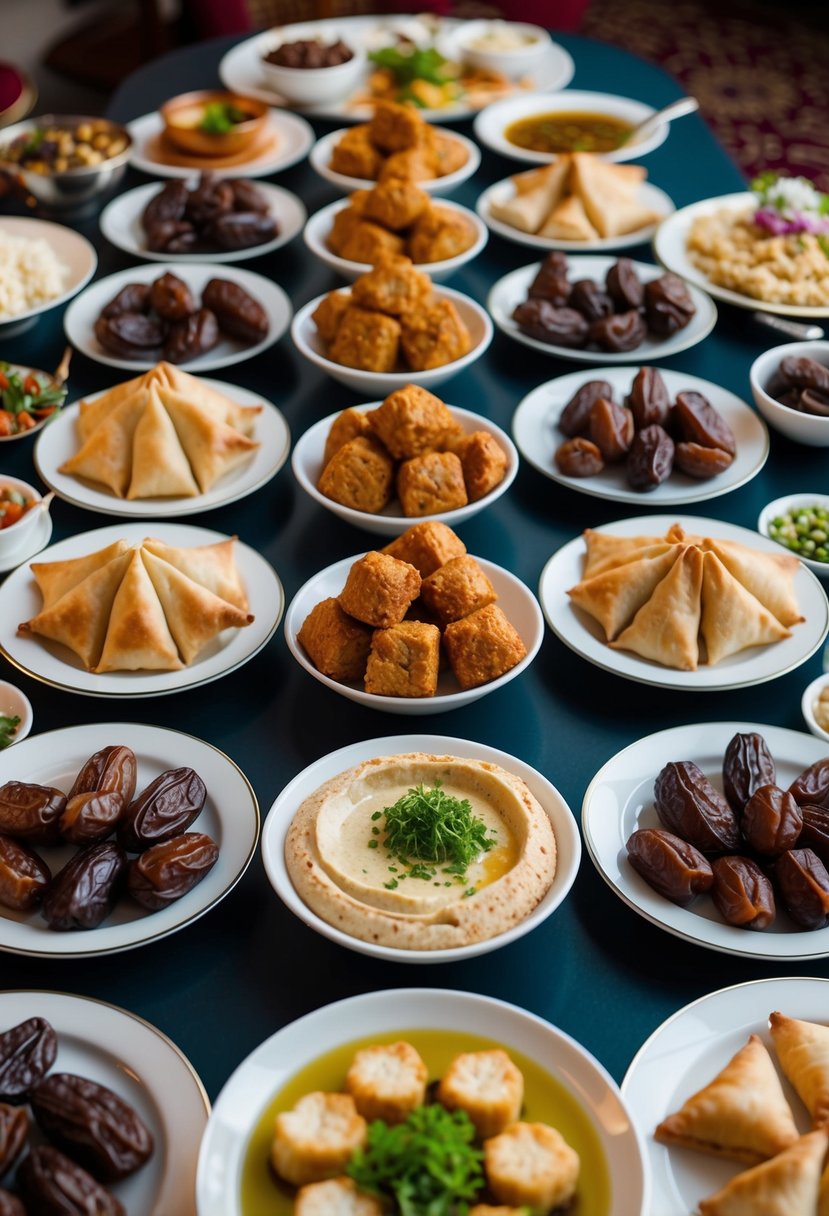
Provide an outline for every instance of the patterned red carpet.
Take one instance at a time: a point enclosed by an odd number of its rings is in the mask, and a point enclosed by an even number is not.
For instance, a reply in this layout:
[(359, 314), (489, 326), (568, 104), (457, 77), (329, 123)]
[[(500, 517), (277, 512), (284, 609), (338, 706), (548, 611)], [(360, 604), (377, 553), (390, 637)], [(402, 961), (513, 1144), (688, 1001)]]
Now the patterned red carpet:
[(581, 32), (626, 48), (659, 65), (676, 77), (684, 89), (698, 98), (705, 118), (749, 178), (764, 168), (778, 168), (810, 178), (819, 188), (829, 192), (829, 35), (827, 7), (822, 4), (802, 15), (787, 14), (784, 4), (775, 9), (743, 0), (592, 0)]

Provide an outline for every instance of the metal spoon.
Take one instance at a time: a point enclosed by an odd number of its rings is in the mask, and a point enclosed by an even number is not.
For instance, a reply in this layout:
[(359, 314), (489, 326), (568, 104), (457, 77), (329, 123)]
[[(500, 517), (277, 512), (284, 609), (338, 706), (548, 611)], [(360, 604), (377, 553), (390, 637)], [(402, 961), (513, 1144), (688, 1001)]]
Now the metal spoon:
[(626, 145), (641, 141), (650, 135), (655, 128), (674, 119), (694, 112), (699, 109), (699, 101), (690, 95), (679, 99), (657, 111), (631, 130), (625, 141)]

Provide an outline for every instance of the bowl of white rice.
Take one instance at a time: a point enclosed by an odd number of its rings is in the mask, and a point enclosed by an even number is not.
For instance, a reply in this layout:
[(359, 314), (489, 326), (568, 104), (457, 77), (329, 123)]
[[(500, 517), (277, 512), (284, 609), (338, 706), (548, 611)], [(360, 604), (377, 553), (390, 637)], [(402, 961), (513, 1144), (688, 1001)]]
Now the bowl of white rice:
[(97, 264), (97, 256), (91, 243), (72, 229), (56, 223), (25, 217), (0, 217), (0, 339), (4, 340), (34, 325), (41, 313), (66, 302), (86, 285), (94, 274)]

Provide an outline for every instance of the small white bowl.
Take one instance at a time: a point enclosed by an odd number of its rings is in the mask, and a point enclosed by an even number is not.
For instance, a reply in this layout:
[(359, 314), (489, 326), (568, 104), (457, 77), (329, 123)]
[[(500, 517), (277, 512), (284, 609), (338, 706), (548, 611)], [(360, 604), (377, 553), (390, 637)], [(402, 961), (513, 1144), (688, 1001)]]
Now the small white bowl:
[[(303, 232), (303, 239), (311, 252), (347, 280), (352, 282), (371, 268), (371, 264), (352, 261), (334, 254), (329, 248), (327, 242), (336, 214), (351, 205), (347, 200), (337, 200), (317, 212), (308, 219)], [(472, 245), (462, 253), (452, 258), (428, 263), (415, 263), (428, 273), (433, 282), (441, 282), (448, 278), (464, 265), (476, 258), (488, 242), (488, 228), (477, 215), (461, 205), (443, 200), (439, 206), (464, 215), (475, 228), (476, 238)]]
[(366, 53), (363, 47), (343, 39), (353, 53), (351, 59), (341, 64), (320, 68), (294, 68), (268, 63), (263, 56), (278, 49), (283, 43), (304, 40), (318, 40), (324, 44), (330, 44), (340, 37), (334, 25), (322, 29), (315, 23), (311, 25), (295, 25), (272, 31), (273, 37), (268, 42), (261, 60), (261, 71), (269, 87), (289, 102), (301, 105), (320, 105), (338, 101), (345, 98), (355, 90), (365, 75), (367, 63)]
[(0, 715), (20, 718), (20, 722), (13, 735), (9, 747), (21, 741), (30, 733), (33, 723), (33, 709), (29, 700), (19, 688), (5, 681), (0, 681)]
[[(330, 168), (331, 155), (334, 147), (349, 128), (342, 128), (323, 136), (314, 144), (309, 155), (310, 166), (322, 177), (345, 193), (350, 193), (356, 190), (369, 189), (377, 183), (372, 180), (352, 177), (335, 171)], [(467, 153), (467, 160), (455, 172), (439, 177), (418, 181), (417, 185), (427, 192), (435, 194), (446, 194), (471, 177), (480, 164), (481, 153), (477, 144), (454, 130), (435, 126), (434, 130), (454, 139), (464, 147)]]
[(23, 549), (34, 533), (43, 513), (48, 513), (54, 494), (50, 493), (43, 497), (35, 487), (25, 481), (0, 473), (0, 489), (7, 488), (18, 491), (34, 503), (17, 522), (6, 528), (0, 529), (0, 559), (13, 555), (18, 549)]
[[(818, 493), (801, 493), (780, 497), (765, 506), (758, 517), (757, 530), (763, 535), (773, 540), (770, 534), (769, 525), (776, 516), (782, 513), (806, 507), (817, 506), (829, 509), (829, 495)], [(803, 564), (820, 577), (829, 579), (829, 562), (823, 562), (789, 550), (785, 545), (780, 545), (780, 549), (791, 552), (801, 560)]]
[[(451, 411), (466, 433), (482, 429), (492, 435), (507, 454), (508, 462), (504, 478), (489, 494), (462, 507), (435, 515), (412, 517), (403, 515), (397, 498), (380, 514), (366, 513), (340, 504), (320, 493), (317, 484), (322, 471), (325, 442), (331, 425), (338, 415), (333, 414), (315, 424), (305, 432), (295, 445), (292, 456), (293, 472), (302, 489), (319, 504), (347, 522), (372, 533), (387, 536), (397, 536), (416, 523), (439, 520), (454, 529), (493, 503), (510, 487), (517, 473), (519, 461), (517, 450), (508, 435), (488, 419), (469, 411), (451, 406)], [(378, 407), (382, 402), (376, 401), (352, 407), (363, 413)]]
[(409, 716), (441, 713), (461, 708), (498, 689), (522, 673), (533, 660), (543, 640), (544, 624), (542, 613), (536, 598), (525, 584), (507, 570), (481, 558), (476, 559), (497, 592), (498, 604), (519, 634), (528, 652), (515, 667), (496, 679), (468, 690), (460, 690), (450, 670), (439, 676), (437, 695), (433, 697), (414, 698), (396, 697), (368, 693), (357, 686), (336, 681), (317, 670), (298, 641), (297, 634), (312, 609), (324, 599), (339, 596), (352, 565), (365, 555), (361, 553), (337, 562), (316, 574), (299, 589), (286, 612), (284, 629), (287, 645), (297, 662), (314, 678), (333, 691), (363, 706), (385, 712)]
[(352, 368), (336, 363), (326, 356), (326, 344), (322, 342), (311, 317), (325, 295), (313, 299), (297, 312), (291, 326), (291, 336), (300, 354), (336, 380), (355, 391), (376, 397), (382, 397), (415, 381), (419, 386), (430, 389), (446, 381), (479, 359), (489, 346), (493, 336), (493, 326), (488, 314), (483, 307), (466, 295), (443, 286), (435, 291), (437, 298), (448, 298), (454, 303), (472, 338), (473, 346), (467, 354), (440, 367), (421, 371), (375, 372)]
[(810, 732), (817, 737), (829, 742), (829, 732), (820, 726), (815, 718), (814, 707), (824, 689), (829, 688), (829, 673), (824, 673), (811, 682), (804, 691), (801, 702), (802, 714)]
[[(556, 160), (558, 154), (538, 152), (519, 147), (506, 138), (505, 131), (514, 122), (537, 115), (545, 115), (560, 112), (605, 114), (636, 126), (654, 114), (654, 108), (636, 100), (606, 93), (565, 90), (554, 94), (532, 93), (508, 98), (488, 106), (479, 113), (474, 122), (474, 131), (478, 140), (502, 155), (533, 164), (545, 164)], [(662, 122), (644, 139), (631, 140), (614, 150), (601, 154), (604, 160), (619, 162), (637, 159), (652, 151), (663, 143), (669, 133), (669, 124)]]
[(762, 354), (752, 364), (749, 375), (753, 396), (758, 409), (769, 425), (793, 441), (809, 446), (829, 446), (829, 418), (800, 412), (782, 404), (769, 394), (767, 390), (783, 358), (789, 356), (810, 358), (829, 367), (829, 340), (790, 343), (773, 347)]
[[(458, 59), (474, 68), (502, 73), (512, 80), (517, 80), (538, 68), (549, 53), (552, 40), (547, 30), (537, 25), (509, 21), (480, 19), (464, 21), (441, 42), (439, 49), (448, 59)], [(485, 49), (474, 45), (477, 39), (502, 31), (526, 39), (525, 43), (509, 49)]]

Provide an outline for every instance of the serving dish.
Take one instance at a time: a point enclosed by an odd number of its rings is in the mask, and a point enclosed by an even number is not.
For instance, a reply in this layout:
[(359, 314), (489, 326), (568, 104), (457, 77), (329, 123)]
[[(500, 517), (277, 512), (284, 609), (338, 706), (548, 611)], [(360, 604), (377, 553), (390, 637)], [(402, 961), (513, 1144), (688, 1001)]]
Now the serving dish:
[[(802, 493), (785, 495), (767, 504), (758, 516), (757, 529), (760, 534), (774, 540), (770, 533), (770, 526), (778, 515), (804, 508), (819, 507), (829, 510), (829, 495), (817, 493)], [(819, 577), (829, 578), (829, 561), (823, 561), (810, 557), (803, 553), (793, 550), (804, 565)]]
[[(290, 450), (290, 432), (283, 414), (271, 402), (264, 402), (263, 410), (257, 419), (252, 437), (260, 445), (249, 460), (233, 469), (206, 492), (190, 497), (143, 499), (120, 499), (99, 484), (86, 481), (60, 471), (61, 465), (77, 452), (76, 427), (79, 415), (78, 402), (66, 407), (52, 426), (39, 437), (34, 454), (35, 465), (41, 478), (65, 501), (102, 514), (130, 518), (172, 518), (212, 510), (247, 496), (272, 479), (284, 465)], [(260, 396), (240, 386), (204, 377), (206, 384), (244, 407), (263, 403)], [(103, 395), (103, 391), (85, 399), (92, 402)]]
[[(262, 183), (258, 188), (268, 201), (271, 213), (278, 222), (279, 230), (276, 236), (261, 244), (241, 249), (189, 254), (171, 254), (165, 251), (148, 250), (141, 218), (146, 206), (161, 188), (161, 183), (151, 183), (123, 193), (106, 206), (100, 216), (100, 231), (112, 245), (137, 258), (144, 260), (172, 263), (196, 262), (206, 257), (213, 263), (226, 263), (248, 261), (275, 251), (287, 244), (302, 231), (307, 218), (305, 206), (295, 194), (271, 183)], [(195, 176), (190, 184), (195, 184)]]
[[(365, 48), (357, 37), (342, 39), (337, 28), (312, 21), (304, 24), (293, 24), (268, 31), (269, 37), (259, 57), (258, 65), (264, 89), (292, 105), (313, 109), (342, 102), (355, 92), (367, 74), (367, 58)], [(350, 57), (340, 62), (317, 67), (303, 66), (291, 66), (271, 62), (268, 57), (286, 44), (291, 44), (300, 41), (315, 41), (318, 45), (329, 46), (342, 41), (351, 52)]]
[(767, 391), (782, 360), (787, 357), (797, 357), (810, 358), (829, 367), (829, 341), (825, 340), (788, 343), (768, 349), (756, 358), (750, 368), (749, 377), (755, 404), (769, 425), (792, 441), (809, 446), (829, 447), (829, 417), (801, 412), (781, 403)]
[[(52, 374), (41, 369), (0, 361), (0, 373), (8, 386), (0, 390), (0, 410), (6, 404), (25, 405), (25, 409), (20, 409), (16, 419), (12, 424), (22, 427), (10, 434), (0, 434), (0, 443), (12, 442), (37, 433), (59, 413), (67, 394), (65, 384), (68, 377), (71, 349), (67, 347), (58, 368)], [(29, 377), (33, 377), (40, 386), (39, 392), (35, 396), (28, 390), (34, 386), (26, 384)], [(24, 418), (33, 425), (21, 426)], [(42, 405), (44, 395), (47, 399), (47, 406)], [(35, 421), (37, 414), (43, 415)], [(55, 398), (50, 403), (49, 396)]]
[[(111, 120), (97, 116), (59, 115), (49, 114), (29, 118), (14, 125), (4, 127), (0, 136), (0, 164), (43, 209), (53, 213), (69, 215), (90, 207), (115, 188), (123, 178), (130, 155), (131, 138), (126, 128)], [(122, 145), (121, 149), (97, 164), (42, 172), (38, 172), (16, 161), (4, 157), (3, 150), (16, 139), (40, 128), (58, 127), (64, 130), (94, 123), (98, 130), (103, 129), (105, 139), (110, 138)]]
[[(284, 594), (277, 573), (257, 552), (241, 542), (236, 545), (236, 563), (256, 620), (246, 628), (221, 633), (191, 664), (177, 671), (120, 671), (98, 674), (86, 670), (66, 647), (47, 642), (31, 634), (17, 634), (17, 624), (41, 611), (42, 598), (27, 567), (18, 567), (0, 588), (0, 651), (13, 666), (47, 685), (89, 696), (118, 697), (140, 697), (165, 695), (212, 682), (250, 660), (267, 643), (279, 624), (284, 606)], [(43, 555), (43, 560), (62, 560), (87, 554), (123, 538), (130, 545), (140, 544), (147, 535), (147, 523), (120, 522), (115, 525), (76, 535), (53, 545)], [(176, 546), (193, 546), (213, 543), (226, 539), (223, 534), (188, 525), (164, 523), (158, 530), (165, 543)]]
[(4, 1030), (34, 1016), (44, 1017), (52, 1026), (58, 1037), (57, 1070), (78, 1073), (112, 1089), (130, 1103), (152, 1132), (157, 1147), (150, 1160), (137, 1174), (112, 1188), (131, 1216), (161, 1216), (173, 1210), (183, 1216), (195, 1216), (194, 1184), (200, 1141), (210, 1113), (210, 1102), (196, 1071), (178, 1047), (157, 1028), (133, 1013), (96, 999), (52, 991), (36, 990), (0, 992), (0, 1027)]
[(543, 621), (537, 601), (530, 590), (510, 572), (482, 558), (476, 559), (498, 594), (497, 603), (519, 634), (527, 650), (526, 656), (503, 675), (486, 683), (461, 691), (450, 671), (440, 674), (436, 696), (415, 698), (385, 696), (366, 692), (362, 688), (331, 679), (315, 668), (296, 637), (310, 611), (325, 598), (339, 596), (351, 566), (363, 554), (358, 554), (333, 564), (312, 577), (297, 591), (286, 612), (284, 631), (289, 650), (305, 671), (331, 690), (366, 707), (406, 716), (440, 713), (462, 707), (500, 688), (525, 670), (535, 657), (543, 638)]
[(129, 283), (151, 283), (169, 271), (187, 284), (194, 296), (199, 297), (206, 284), (213, 278), (222, 278), (238, 284), (261, 304), (269, 318), (270, 328), (266, 337), (256, 344), (244, 344), (237, 339), (222, 335), (218, 343), (208, 353), (187, 361), (185, 370), (196, 374), (229, 366), (255, 357), (277, 342), (287, 330), (292, 314), (291, 303), (282, 288), (265, 276), (235, 266), (223, 267), (217, 275), (212, 264), (206, 262), (166, 265), (153, 262), (124, 270), (98, 280), (82, 293), (64, 315), (64, 328), (67, 338), (79, 351), (95, 361), (109, 366), (144, 372), (155, 365), (157, 352), (141, 360), (117, 356), (105, 351), (95, 336), (94, 325), (102, 309)]
[[(335, 186), (344, 194), (363, 189), (369, 189), (377, 183), (372, 180), (349, 176), (330, 169), (331, 152), (348, 128), (343, 128), (327, 134), (317, 140), (310, 152), (309, 163), (318, 175)], [(457, 170), (440, 177), (419, 180), (416, 185), (431, 194), (441, 195), (449, 192), (472, 176), (480, 164), (481, 154), (477, 144), (457, 132), (436, 127), (435, 130), (463, 145), (467, 153), (467, 160)]]
[(28, 553), (41, 531), (41, 516), (48, 516), (53, 495), (42, 496), (39, 490), (30, 484), (19, 479), (0, 474), (0, 493), (6, 490), (21, 496), (32, 504), (16, 522), (0, 529), (0, 561), (8, 561), (18, 553)]
[(658, 226), (653, 243), (655, 256), (664, 267), (704, 290), (717, 299), (749, 310), (797, 318), (829, 318), (829, 305), (816, 306), (770, 303), (713, 283), (690, 259), (687, 252), (687, 242), (693, 223), (699, 218), (724, 210), (740, 212), (757, 206), (756, 196), (749, 192), (740, 192), (700, 201), (682, 208), (671, 215)]
[(13, 732), (7, 746), (21, 742), (31, 731), (34, 718), (33, 709), (31, 703), (24, 693), (14, 685), (6, 681), (0, 681), (0, 715), (11, 718), (18, 717), (20, 720)]
[(809, 731), (819, 739), (829, 742), (829, 731), (819, 724), (815, 715), (815, 702), (823, 695), (823, 701), (829, 700), (829, 695), (826, 691), (829, 686), (829, 674), (824, 674), (811, 681), (804, 691), (801, 701), (801, 710)]
[[(321, 209), (309, 218), (302, 233), (307, 248), (318, 258), (348, 281), (352, 281), (372, 268), (370, 264), (349, 260), (335, 254), (329, 249), (327, 242), (335, 215), (350, 206), (346, 200), (338, 200)], [(426, 270), (433, 282), (441, 282), (450, 277), (464, 265), (476, 258), (486, 245), (488, 234), (485, 226), (476, 215), (458, 204), (442, 200), (440, 206), (463, 216), (473, 225), (476, 235), (474, 242), (468, 249), (454, 257), (433, 262), (415, 263), (418, 269)]]
[[(212, 158), (247, 154), (261, 141), (268, 124), (268, 110), (264, 103), (219, 90), (203, 89), (176, 95), (163, 103), (159, 110), (164, 125), (163, 140), (177, 152), (182, 152), (189, 156)], [(210, 106), (221, 107), (220, 116), (230, 118), (229, 129), (221, 131), (205, 131), (202, 125), (207, 119)]]
[[(653, 1211), (669, 1216), (687, 1216), (701, 1198), (719, 1189), (741, 1168), (737, 1164), (692, 1151), (671, 1150), (653, 1140), (652, 1133), (656, 1125), (723, 1068), (753, 1033), (771, 1047), (767, 1015), (777, 1009), (792, 1017), (825, 1023), (829, 981), (819, 978), (783, 977), (756, 980), (712, 992), (681, 1008), (653, 1032), (634, 1057), (622, 1083), (622, 1091), (645, 1143), (651, 1175)], [(805, 1114), (790, 1085), (780, 1076), (801, 1132), (810, 1130)]]
[[(624, 678), (652, 685), (684, 691), (719, 691), (750, 686), (777, 678), (803, 664), (821, 645), (829, 631), (829, 603), (818, 579), (801, 564), (793, 584), (804, 622), (793, 627), (791, 636), (769, 646), (747, 649), (710, 666), (701, 666), (694, 672), (665, 667), (626, 651), (609, 649), (601, 625), (573, 605), (566, 592), (581, 580), (585, 545), (580, 536), (559, 549), (547, 562), (540, 577), (539, 597), (548, 625), (562, 642), (591, 663)], [(604, 525), (598, 530), (615, 536), (660, 535), (677, 522), (688, 532), (736, 542), (767, 552), (779, 553), (779, 546), (748, 529), (711, 518), (675, 515), (632, 517)]]
[(93, 276), (97, 267), (97, 255), (93, 246), (86, 238), (69, 227), (49, 221), (26, 217), (4, 216), (0, 218), (0, 232), (13, 236), (44, 240), (49, 245), (57, 259), (65, 269), (65, 281), (63, 290), (56, 296), (11, 317), (0, 319), (0, 340), (4, 341), (34, 326), (41, 314), (64, 304), (83, 289)]
[[(487, 299), (487, 307), (496, 325), (510, 338), (537, 351), (570, 361), (608, 364), (649, 363), (672, 356), (701, 342), (713, 329), (717, 316), (715, 304), (703, 291), (692, 285), (689, 289), (696, 311), (687, 325), (668, 338), (660, 339), (648, 337), (635, 350), (617, 353), (591, 349), (567, 347), (543, 342), (522, 332), (512, 317), (515, 307), (527, 299), (528, 290), (541, 264), (535, 263), (507, 273), (492, 286)], [(588, 255), (568, 256), (568, 276), (571, 280), (588, 279), (603, 281), (608, 271), (617, 259), (608, 256)], [(647, 283), (660, 277), (663, 272), (660, 268), (647, 263), (633, 262), (634, 267), (641, 281)]]
[[(483, 429), (493, 436), (507, 455), (508, 462), (504, 478), (489, 494), (462, 507), (436, 515), (414, 517), (403, 515), (399, 501), (396, 497), (383, 512), (378, 514), (359, 511), (336, 502), (321, 493), (317, 485), (323, 466), (323, 456), (326, 438), (332, 424), (338, 415), (334, 414), (314, 424), (296, 442), (292, 455), (292, 470), (302, 489), (321, 506), (348, 522), (367, 531), (385, 536), (398, 536), (414, 523), (437, 519), (454, 528), (490, 505), (506, 491), (513, 482), (518, 470), (518, 454), (507, 434), (489, 420), (478, 414), (455, 407), (449, 407), (466, 433)], [(353, 407), (363, 413), (377, 408), (382, 402), (377, 401)]]
[[(190, 177), (196, 170), (210, 168), (240, 176), (256, 178), (272, 175), (286, 169), (304, 159), (314, 141), (314, 133), (309, 124), (300, 116), (283, 110), (271, 110), (262, 143), (248, 153), (222, 159), (178, 155), (167, 151), (162, 141), (164, 122), (158, 112), (147, 113), (127, 125), (133, 143), (130, 159), (131, 166), (154, 177)], [(208, 158), (212, 163), (204, 163)]]
[(689, 390), (703, 394), (729, 424), (737, 442), (737, 454), (731, 465), (715, 478), (702, 482), (674, 470), (668, 479), (646, 494), (634, 490), (627, 481), (624, 462), (604, 466), (603, 472), (591, 477), (578, 478), (562, 474), (555, 462), (555, 452), (566, 437), (558, 428), (558, 421), (565, 406), (582, 384), (595, 379), (606, 380), (613, 388), (616, 399), (621, 400), (630, 389), (634, 369), (602, 367), (561, 376), (536, 388), (521, 401), (513, 417), (513, 436), (523, 457), (544, 476), (578, 492), (612, 501), (651, 506), (679, 505), (706, 500), (732, 491), (753, 478), (765, 464), (769, 451), (769, 435), (761, 420), (748, 405), (733, 393), (709, 381), (665, 368), (658, 368), (672, 399), (678, 391)]
[[(548, 31), (539, 25), (494, 19), (465, 20), (451, 30), (447, 30), (439, 39), (440, 50), (447, 58), (460, 60), (482, 70), (501, 72), (516, 82), (540, 70), (550, 54), (552, 40)], [(494, 45), (475, 45), (482, 42), (497, 43), (501, 36), (514, 43), (507, 48)]]
[(234, 1073), (219, 1095), (205, 1135), (199, 1161), (196, 1187), (198, 1216), (238, 1216), (241, 1182), (253, 1124), (288, 1081), (317, 1057), (353, 1040), (356, 1027), (361, 1037), (389, 1038), (410, 1031), (437, 1029), (451, 1035), (475, 1033), (529, 1058), (552, 1077), (578, 1105), (599, 1142), (598, 1175), (610, 1176), (611, 1199), (595, 1209), (603, 1216), (640, 1216), (649, 1211), (650, 1182), (644, 1163), (645, 1148), (613, 1081), (596, 1059), (568, 1035), (534, 1015), (492, 998), (442, 989), (412, 988), (364, 994), (328, 1005), (288, 1025), (260, 1045)]

